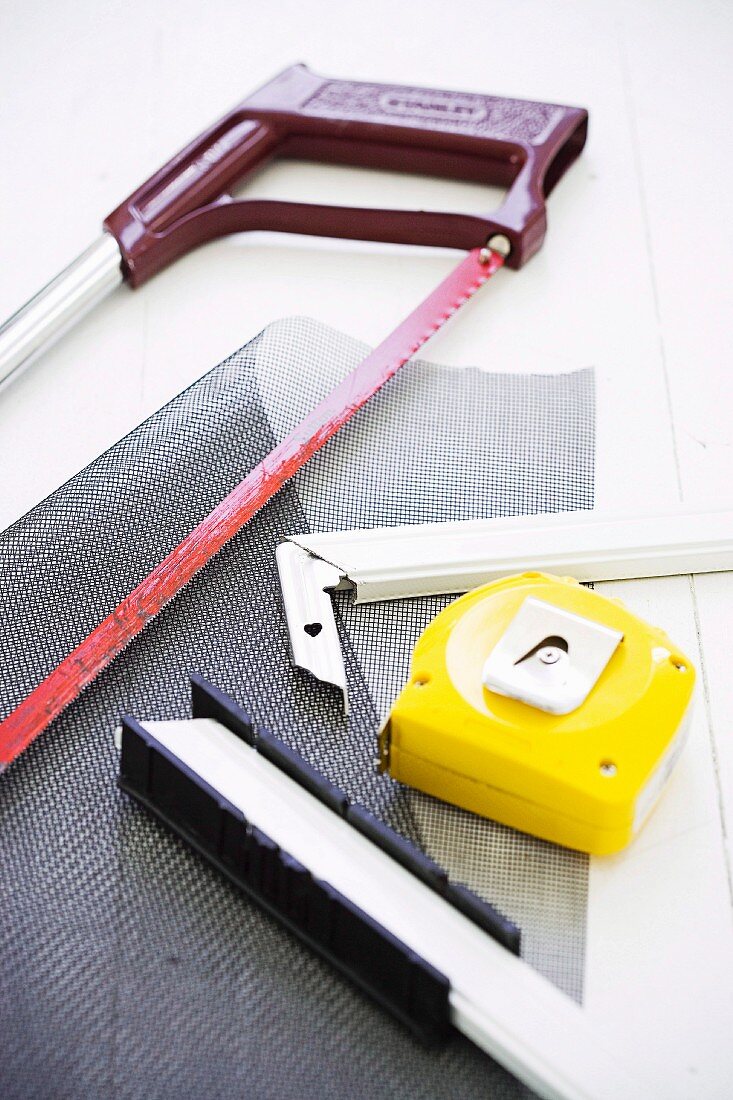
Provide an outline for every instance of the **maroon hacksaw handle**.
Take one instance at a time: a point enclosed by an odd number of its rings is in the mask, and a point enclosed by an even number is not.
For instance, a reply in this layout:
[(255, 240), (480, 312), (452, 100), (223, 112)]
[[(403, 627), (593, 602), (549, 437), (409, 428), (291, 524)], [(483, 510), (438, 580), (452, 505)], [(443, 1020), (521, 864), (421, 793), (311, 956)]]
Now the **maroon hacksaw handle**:
[[(109, 215), (103, 224), (120, 245), (126, 279), (135, 287), (193, 247), (226, 234), (256, 229), (368, 240), (470, 249), (483, 246), (494, 234), (504, 234), (512, 246), (506, 264), (518, 269), (539, 249), (546, 231), (545, 197), (585, 145), (588, 113), (581, 108), (473, 94), (334, 80), (318, 76), (302, 65), (294, 65), (266, 84), (168, 162)], [(508, 187), (501, 209), (489, 215), (345, 207), (272, 200), (233, 200), (229, 192), (275, 156), (407, 171)]]

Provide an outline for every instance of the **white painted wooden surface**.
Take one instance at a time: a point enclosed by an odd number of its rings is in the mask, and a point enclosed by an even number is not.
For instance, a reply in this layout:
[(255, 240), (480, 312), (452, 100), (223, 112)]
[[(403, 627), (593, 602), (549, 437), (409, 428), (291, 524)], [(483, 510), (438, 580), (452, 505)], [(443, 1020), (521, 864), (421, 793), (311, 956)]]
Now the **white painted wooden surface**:
[[(83, 0), (36, 4), (7, 0), (0, 13), (0, 317), (14, 309), (97, 235), (104, 214), (182, 144), (282, 66), (301, 59), (328, 75), (496, 92), (586, 105), (592, 114), (589, 147), (551, 199), (547, 246), (522, 273), (502, 273), (429, 348), (432, 359), (493, 369), (554, 371), (594, 365), (599, 386), (598, 507), (615, 511), (660, 510), (681, 500), (693, 507), (733, 507), (729, 190), (733, 176), (730, 127), (733, 9), (728, 2), (523, 0), (519, 5), (477, 0), (396, 5), (385, 0), (244, 5), (233, 0), (151, 0), (99, 5)], [(726, 1098), (733, 1082), (733, 911), (730, 904), (733, 845), (733, 688), (728, 651), (733, 598), (731, 575), (621, 583), (612, 587), (699, 657), (702, 673), (692, 737), (667, 796), (633, 850), (592, 866), (586, 1008), (619, 1035), (619, 1056), (642, 1063), (658, 1081), (660, 1097), (680, 1083), (691, 1097)], [(0, 397), (0, 527), (11, 522), (152, 411), (274, 318), (305, 313), (374, 343), (456, 262), (454, 253), (261, 236), (220, 241), (185, 259), (135, 295), (122, 289)], [(339, 169), (287, 166), (260, 177), (256, 192), (411, 205), (486, 206), (481, 189)]]

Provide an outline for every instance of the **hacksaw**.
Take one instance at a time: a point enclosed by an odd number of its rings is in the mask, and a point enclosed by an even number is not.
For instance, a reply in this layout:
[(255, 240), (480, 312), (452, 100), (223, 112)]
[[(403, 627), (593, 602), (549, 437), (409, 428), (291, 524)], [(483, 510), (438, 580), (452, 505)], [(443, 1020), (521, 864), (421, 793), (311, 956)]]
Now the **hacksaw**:
[[(92, 305), (122, 281), (135, 288), (190, 249), (222, 235), (255, 229), (468, 250), (468, 255), (446, 279), (230, 493), (0, 725), (0, 768), (4, 768), (57, 717), (284, 483), (504, 264), (519, 269), (541, 246), (546, 230), (545, 198), (583, 148), (588, 128), (585, 109), (490, 96), (325, 79), (299, 64), (284, 71), (194, 141), (144, 183), (104, 220), (104, 235), (0, 329), (0, 380), (15, 374)], [(233, 199), (230, 192), (275, 156), (417, 172), (507, 187), (503, 204), (492, 215), (344, 207), (283, 201)]]

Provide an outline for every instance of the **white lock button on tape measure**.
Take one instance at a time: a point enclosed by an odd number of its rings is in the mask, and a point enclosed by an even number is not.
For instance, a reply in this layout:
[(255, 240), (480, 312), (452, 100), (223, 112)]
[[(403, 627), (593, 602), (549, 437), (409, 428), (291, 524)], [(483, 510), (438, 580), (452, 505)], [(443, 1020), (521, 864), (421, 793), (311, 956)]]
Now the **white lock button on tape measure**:
[(394, 778), (461, 807), (566, 846), (598, 854), (617, 852), (629, 842), (650, 812), (684, 744), (687, 711), (696, 678), (691, 663), (661, 630), (644, 622), (618, 602), (579, 585), (575, 580), (528, 572), (489, 584), (462, 596), (437, 616), (423, 633), (414, 650), (410, 677), (380, 732), (380, 763)]

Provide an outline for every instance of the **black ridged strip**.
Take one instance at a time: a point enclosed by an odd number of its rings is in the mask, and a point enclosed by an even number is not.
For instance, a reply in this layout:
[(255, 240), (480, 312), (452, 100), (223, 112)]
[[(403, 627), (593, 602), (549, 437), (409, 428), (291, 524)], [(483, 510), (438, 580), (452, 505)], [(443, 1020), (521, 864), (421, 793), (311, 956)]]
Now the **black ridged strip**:
[(521, 947), (521, 931), (515, 924), (465, 886), (460, 884), (448, 883), (445, 895), (446, 900), (515, 955), (519, 955)]
[(250, 718), (231, 698), (196, 673), (190, 673), (192, 705), (192, 715), (193, 719), (206, 718), (218, 721), (232, 732), (250, 745), (254, 745), (255, 735)]
[(348, 799), (344, 792), (334, 785), (315, 769), (296, 752), (282, 741), (267, 731), (258, 728), (255, 744), (257, 750), (286, 774), (320, 801), (342, 817), (347, 815)]
[(346, 819), (354, 828), (438, 893), (444, 896), (448, 885), (447, 872), (407, 840), (384, 823), (359, 804), (350, 804), (346, 812)]
[[(446, 872), (411, 843), (360, 805), (349, 803), (347, 795), (328, 781), (296, 752), (268, 731), (257, 731), (253, 742), (256, 749), (297, 783), (346, 820), (363, 835), (451, 903), (465, 916), (514, 954), (521, 955), (521, 929), (498, 910), (464, 886), (449, 883)], [(194, 703), (194, 717), (214, 717), (213, 708), (218, 708), (218, 720), (236, 733), (235, 723), (241, 725), (249, 720), (235, 702), (200, 676), (195, 676), (195, 687), (199, 709), (213, 712), (197, 714)], [(208, 692), (211, 696), (210, 705), (204, 701)]]
[(431, 1046), (445, 1039), (450, 1030), (448, 979), (326, 882), (314, 878), (309, 871), (265, 834), (247, 822), (241, 812), (173, 755), (136, 721), (126, 717), (123, 721), (120, 785), (200, 852), (253, 899), (409, 1027), (425, 1043)]

